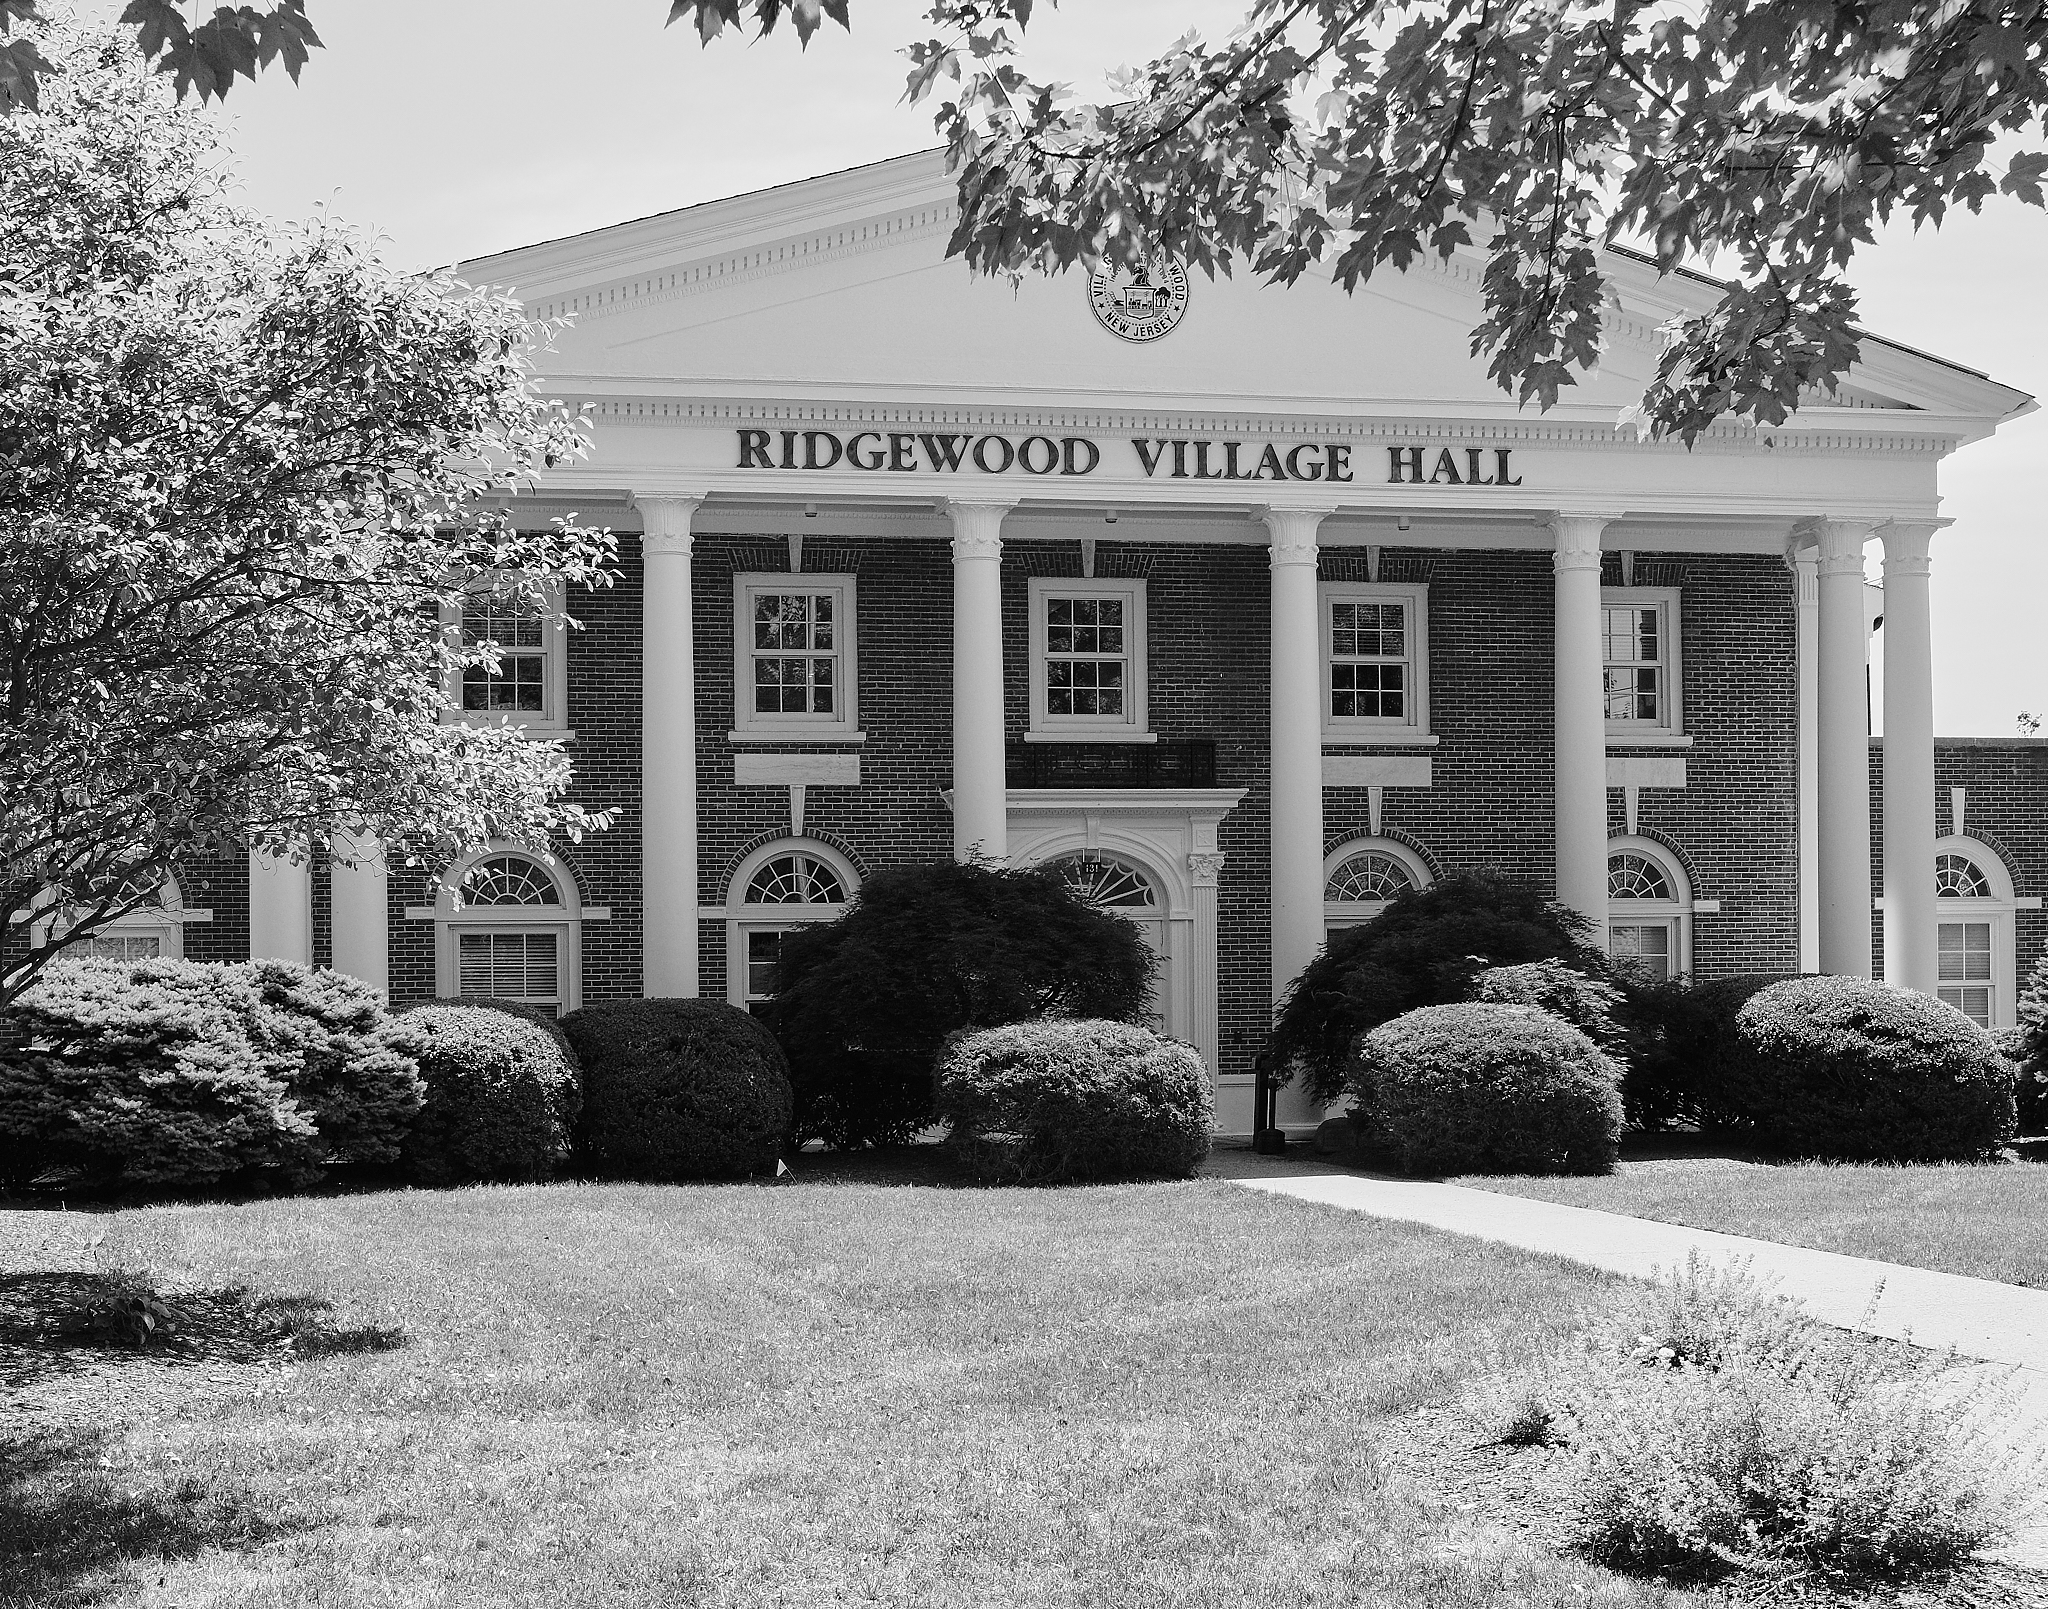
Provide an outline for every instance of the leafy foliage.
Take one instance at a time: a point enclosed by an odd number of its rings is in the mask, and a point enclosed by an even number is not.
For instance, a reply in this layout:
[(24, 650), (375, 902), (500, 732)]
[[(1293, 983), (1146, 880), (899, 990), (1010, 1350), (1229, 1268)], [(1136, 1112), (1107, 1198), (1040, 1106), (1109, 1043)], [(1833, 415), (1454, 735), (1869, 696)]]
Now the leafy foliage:
[(387, 269), (367, 240), (334, 225), (273, 226), (234, 207), (211, 120), (145, 71), (116, 35), (39, 24), (27, 33), (56, 59), (37, 110), (0, 117), (0, 635), (0, 900), (8, 958), (0, 1006), (78, 934), (145, 901), (178, 858), (255, 847), (303, 856), (345, 824), (436, 866), (492, 841), (574, 837), (605, 819), (563, 802), (570, 765), (560, 746), (444, 718), (464, 667), (496, 664), (496, 643), (447, 640), (430, 623), (483, 583), (508, 607), (558, 616), (563, 589), (609, 579), (610, 535), (568, 525), (517, 533), (491, 498), (587, 450), (587, 431), (532, 389), (536, 335), (515, 300)]
[(1405, 889), (1372, 921), (1332, 934), (1322, 951), (1290, 986), (1279, 1010), (1268, 1048), (1283, 1076), (1302, 1075), (1309, 1093), (1325, 1103), (1339, 1099), (1345, 1091), (1352, 1045), (1360, 1034), (1416, 1008), (1468, 1000), (1476, 978), (1490, 968), (1554, 959), (1591, 980), (1607, 977), (1607, 958), (1591, 943), (1591, 928), (1579, 914), (1550, 900), (1537, 887), (1475, 875), (1445, 877), (1425, 889)]
[(402, 1160), (408, 1174), (423, 1184), (440, 1185), (480, 1181), (527, 1182), (549, 1178), (570, 1155), (572, 1130), (581, 1107), (579, 1068), (565, 1038), (555, 1026), (483, 1001), (452, 1001), (413, 1007), (397, 1020), (398, 1041), (417, 1064), (424, 1087), (424, 1104), (403, 1145)]
[(937, 1116), (951, 1125), (949, 1144), (974, 1175), (991, 1184), (1040, 1184), (1137, 1177), (1187, 1177), (1208, 1153), (1214, 1113), (1208, 1074), (1194, 1048), (1134, 1024), (1096, 1020), (1040, 1021), (962, 1034), (949, 1043), (935, 1070)]
[(1369, 1139), (1388, 1150), (1410, 1172), (1593, 1173), (1609, 1171), (1616, 1158), (1622, 1112), (1618, 1067), (1583, 1034), (1548, 1013), (1528, 1007), (1473, 1003), (1420, 1008), (1375, 1028), (1357, 1041), (1350, 1081)]
[(1736, 1032), (1736, 1017), (1749, 999), (1764, 988), (1787, 979), (1785, 974), (1747, 974), (1697, 983), (1679, 978), (1655, 984), (1624, 977), (1631, 1036), (1629, 1071), (1624, 1090), (1632, 1126), (1651, 1130), (1691, 1125), (1706, 1129), (1742, 1127), (1746, 1120), (1730, 1103), (1728, 1092), (1746, 1055)]
[(1932, 997), (1853, 977), (1804, 977), (1776, 983), (1754, 993), (1735, 1015), (1736, 1052), (1727, 1059), (1722, 1097), (1762, 1144), (1788, 1153), (1859, 1160), (1970, 1161), (1990, 1159), (2012, 1139), (2014, 1128), (2014, 1071), (1985, 1032), (1960, 1012)]
[(11, 1013), (20, 1035), (0, 1052), (0, 1142), (42, 1162), (84, 1166), (130, 1186), (304, 1185), (338, 1152), (359, 1163), (392, 1161), (422, 1100), (418, 1071), (372, 988), (344, 975), (272, 960), (223, 965), (169, 960), (122, 961), (96, 958), (59, 961), (16, 1001)]
[(649, 999), (610, 1002), (584, 1008), (562, 1019), (562, 1029), (583, 1065), (584, 1096), (577, 1141), (587, 1163), (599, 1173), (647, 1181), (739, 1177), (772, 1170), (788, 1135), (792, 1102), (787, 1066), (773, 1036), (750, 1015), (722, 1002), (693, 999)]
[(1469, 998), (1482, 1003), (1525, 1006), (1545, 1011), (1586, 1035), (1600, 1050), (1618, 1057), (1624, 1052), (1628, 1036), (1617, 1018), (1624, 1005), (1623, 993), (1612, 984), (1577, 971), (1558, 960), (1544, 960), (1483, 970), (1474, 980)]
[(2009, 1044), (2002, 1047), (2019, 1069), (2016, 1092), (2019, 1132), (2030, 1136), (2048, 1134), (2048, 956), (2036, 961), (2017, 1000), (2017, 1024)]
[(1142, 1012), (1155, 962), (1136, 926), (1075, 896), (1052, 868), (1021, 870), (944, 863), (891, 868), (867, 880), (847, 913), (835, 922), (792, 931), (784, 937), (771, 1020), (795, 1071), (797, 1138), (821, 1137), (841, 1148), (905, 1140), (932, 1122), (932, 1074), (939, 1052), (953, 1033), (1051, 1017), (1133, 1020)]

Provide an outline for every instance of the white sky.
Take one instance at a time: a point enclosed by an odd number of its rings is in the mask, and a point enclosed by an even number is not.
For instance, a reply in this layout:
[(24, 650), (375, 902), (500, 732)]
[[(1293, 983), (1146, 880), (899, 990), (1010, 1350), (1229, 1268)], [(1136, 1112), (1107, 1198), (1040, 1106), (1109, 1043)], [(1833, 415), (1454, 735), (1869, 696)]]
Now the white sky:
[[(310, 0), (308, 10), (324, 41), (296, 87), (277, 71), (235, 88), (225, 110), (250, 203), (274, 214), (303, 214), (319, 206), (388, 234), (391, 260), (408, 267), (451, 262), (934, 145), (928, 111), (901, 106), (901, 44), (922, 34), (916, 0), (853, 0), (854, 35), (828, 25), (801, 55), (791, 32), (758, 43), (731, 36), (705, 50), (686, 26), (663, 30), (666, 0)], [(1943, 465), (1944, 510), (1956, 523), (1937, 540), (1933, 582), (1937, 729), (1945, 735), (2011, 735), (2018, 710), (2048, 713), (2048, 657), (2039, 612), (2048, 595), (2042, 460), (2048, 453), (2048, 407)], [(1999, 201), (1980, 218), (1958, 216), (1937, 237), (1895, 228), (1859, 258), (1856, 275), (1868, 327), (2048, 399), (2048, 313), (2041, 302), (2048, 215)], [(1104, 69), (1144, 60), (1188, 27), (1221, 38), (1243, 15), (1233, 0), (1071, 0), (1054, 12), (1041, 0), (1027, 61), (1034, 76), (1062, 78), (1097, 99)]]

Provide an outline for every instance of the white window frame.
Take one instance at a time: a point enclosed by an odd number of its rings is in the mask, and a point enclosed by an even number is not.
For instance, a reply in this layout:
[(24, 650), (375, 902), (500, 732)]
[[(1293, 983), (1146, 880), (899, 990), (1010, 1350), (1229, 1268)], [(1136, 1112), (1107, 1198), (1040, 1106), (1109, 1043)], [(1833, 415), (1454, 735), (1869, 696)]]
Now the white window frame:
[(1683, 719), (1681, 641), (1681, 589), (1676, 587), (1618, 587), (1601, 589), (1601, 631), (1603, 706), (1605, 710), (1606, 642), (1606, 609), (1611, 608), (1657, 608), (1664, 675), (1662, 718), (1656, 722), (1608, 719), (1605, 724), (1608, 742), (1624, 745), (1631, 741), (1650, 741), (1681, 736), (1684, 731)]
[(1325, 926), (1326, 935), (1370, 921), (1387, 909), (1387, 901), (1344, 901), (1329, 898), (1327, 892), (1330, 881), (1342, 865), (1356, 856), (1367, 853), (1381, 854), (1400, 864), (1407, 872), (1412, 886), (1419, 890), (1430, 886), (1434, 878), (1425, 861), (1408, 846), (1384, 837), (1366, 836), (1348, 840), (1326, 855), (1323, 869)]
[(1606, 847), (1609, 861), (1624, 853), (1640, 855), (1660, 868), (1674, 896), (1669, 900), (1608, 900), (1608, 933), (1602, 935), (1602, 946), (1611, 950), (1611, 931), (1616, 926), (1639, 927), (1663, 926), (1670, 932), (1669, 975), (1672, 979), (1691, 976), (1693, 968), (1693, 940), (1694, 894), (1684, 868), (1667, 847), (1652, 839), (1636, 835), (1611, 836)]
[[(538, 736), (571, 738), (567, 716), (567, 626), (562, 616), (563, 600), (559, 584), (547, 586), (547, 614), (542, 623), (540, 652), (543, 656), (543, 708), (540, 712), (474, 711), (463, 709), (463, 671), (459, 668), (451, 671), (444, 688), (452, 722), (476, 726), (512, 725)], [(462, 649), (463, 610), (455, 604), (442, 606), (442, 627), (447, 643), (456, 650)], [(489, 592), (488, 580), (480, 578), (470, 591)]]
[[(435, 910), (436, 996), (454, 999), (460, 992), (460, 940), (463, 934), (516, 932), (550, 932), (557, 935), (558, 1017), (579, 1008), (581, 1001), (581, 929), (583, 913), (574, 878), (558, 860), (515, 844), (497, 844), (457, 861), (442, 877), (437, 889)], [(532, 862), (551, 878), (558, 899), (556, 904), (537, 906), (472, 906), (458, 903), (459, 892), (468, 872), (480, 862), (506, 854)]]
[[(159, 884), (153, 901), (93, 928), (90, 937), (100, 939), (155, 937), (158, 941), (157, 959), (184, 959), (183, 928), (187, 921), (211, 921), (211, 911), (186, 908), (176, 879), (166, 873)], [(53, 929), (58, 938), (68, 934), (76, 924), (65, 912), (52, 917), (53, 928), (38, 924), (32, 931), (34, 943), (43, 943)], [(89, 953), (79, 945), (64, 950), (66, 957), (78, 957)]]
[[(1028, 579), (1028, 645), (1030, 713), (1026, 741), (1153, 742), (1148, 713), (1148, 587), (1143, 578), (1089, 579), (1035, 576)], [(1117, 716), (1052, 715), (1049, 711), (1049, 602), (1055, 599), (1116, 599), (1123, 602), (1126, 674), (1124, 712)]]
[[(734, 651), (733, 740), (858, 740), (857, 578), (847, 573), (747, 572), (734, 575), (733, 647)], [(756, 712), (753, 708), (752, 596), (761, 592), (828, 594), (834, 595), (834, 649), (839, 677), (835, 712), (827, 718), (811, 713)]]
[[(1318, 586), (1319, 696), (1323, 739), (1343, 743), (1410, 742), (1430, 737), (1429, 699), (1428, 592), (1427, 584), (1320, 582)], [(1333, 655), (1332, 650), (1334, 606), (1341, 603), (1390, 603), (1406, 604), (1407, 711), (1404, 718), (1337, 716), (1331, 712)]]
[[(798, 927), (832, 921), (844, 915), (861, 882), (857, 871), (841, 852), (813, 838), (800, 836), (782, 839), (757, 848), (743, 859), (728, 883), (725, 913), (727, 932), (727, 1001), (741, 1010), (748, 1010), (749, 998), (746, 987), (747, 935), (757, 932), (784, 932)], [(767, 862), (791, 853), (801, 853), (825, 862), (837, 874), (849, 901), (811, 905), (768, 905), (747, 903), (746, 896), (753, 878)]]
[[(1951, 922), (1988, 922), (1991, 932), (1991, 1027), (1996, 1028), (2015, 1026), (2018, 985), (2015, 951), (2015, 913), (2022, 903), (2016, 898), (2010, 872), (2000, 855), (1988, 844), (1970, 837), (1951, 835), (1937, 840), (1934, 856), (1957, 855), (1967, 859), (1982, 872), (1992, 892), (1985, 898), (1937, 898), (1937, 956), (1940, 925)], [(1931, 880), (1936, 872), (1931, 862), (1926, 873)]]

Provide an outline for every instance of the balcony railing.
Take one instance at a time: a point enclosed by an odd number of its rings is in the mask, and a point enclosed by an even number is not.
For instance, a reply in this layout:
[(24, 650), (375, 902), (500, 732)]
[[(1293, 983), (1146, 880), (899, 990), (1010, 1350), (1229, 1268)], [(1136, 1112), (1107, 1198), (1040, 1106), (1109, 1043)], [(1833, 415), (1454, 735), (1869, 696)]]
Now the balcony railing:
[(1012, 788), (1210, 788), (1216, 786), (1215, 741), (1210, 739), (1177, 739), (1148, 743), (1075, 743), (1010, 741), (1006, 746), (1007, 785)]

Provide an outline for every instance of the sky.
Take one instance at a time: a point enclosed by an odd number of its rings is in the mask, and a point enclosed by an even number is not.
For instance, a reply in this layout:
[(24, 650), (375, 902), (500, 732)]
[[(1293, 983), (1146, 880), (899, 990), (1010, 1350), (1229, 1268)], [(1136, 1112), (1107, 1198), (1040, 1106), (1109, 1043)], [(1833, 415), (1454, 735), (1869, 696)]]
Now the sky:
[[(453, 262), (935, 145), (928, 110), (903, 107), (901, 45), (923, 35), (916, 0), (853, 0), (854, 33), (827, 26), (802, 53), (790, 32), (757, 41), (730, 34), (705, 50), (687, 24), (665, 30), (666, 0), (309, 0), (308, 10), (324, 41), (296, 86), (279, 70), (235, 88), (221, 112), (251, 206), (279, 216), (303, 216), (321, 207), (386, 235), (389, 259), (406, 268)], [(1934, 543), (1933, 594), (1937, 730), (1944, 735), (2013, 735), (2019, 711), (2048, 715), (2048, 523), (2042, 461), (2048, 458), (2048, 406), (1943, 463), (1943, 513), (1955, 522)], [(1921, 235), (1896, 226), (1858, 256), (1854, 271), (1866, 327), (2048, 399), (2048, 214), (2003, 200)], [(1242, 5), (1216, 0), (1068, 0), (1055, 11), (1042, 4), (1028, 36), (1027, 70), (1099, 99), (1106, 69), (1144, 61), (1191, 27), (1217, 40), (1242, 19)]]

